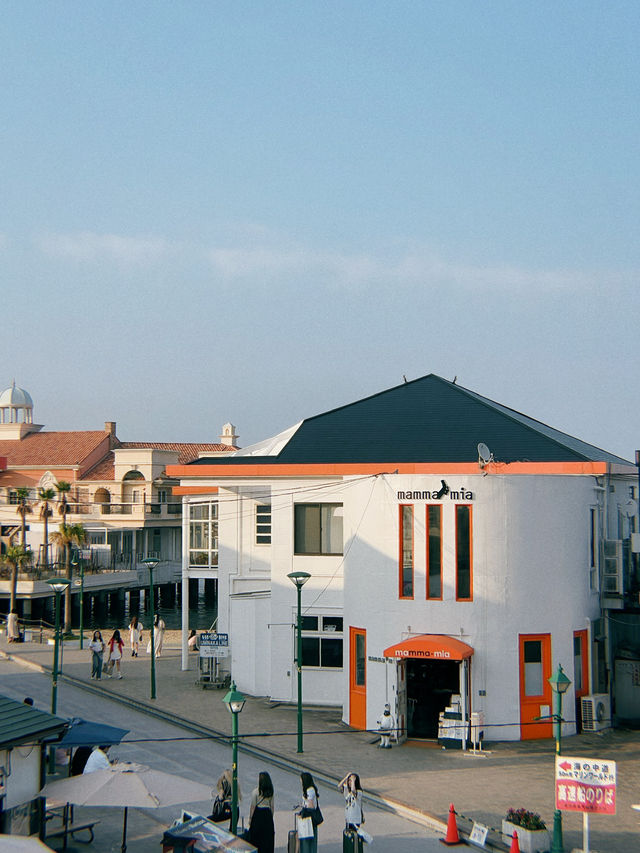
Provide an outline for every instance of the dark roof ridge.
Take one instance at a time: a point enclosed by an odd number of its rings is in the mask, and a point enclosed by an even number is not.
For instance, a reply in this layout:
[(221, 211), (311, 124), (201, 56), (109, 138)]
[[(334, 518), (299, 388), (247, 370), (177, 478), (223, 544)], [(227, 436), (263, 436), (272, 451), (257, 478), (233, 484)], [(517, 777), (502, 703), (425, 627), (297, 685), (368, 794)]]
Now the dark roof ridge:
[[(497, 410), (506, 417), (519, 424), (531, 432), (542, 431), (548, 439), (560, 447), (571, 450), (582, 457), (584, 461), (592, 461), (593, 457), (579, 450), (578, 445), (609, 457), (614, 457), (624, 464), (633, 464), (623, 458), (609, 452), (595, 445), (591, 444), (551, 426), (546, 423), (517, 410), (486, 397), (476, 392), (454, 383), (450, 384), (481, 404)], [(561, 441), (559, 436), (570, 441)]]
[(423, 381), (426, 379), (431, 378), (438, 380), (446, 384), (452, 384), (436, 374), (430, 373), (412, 380), (406, 380), (399, 384), (382, 390), (369, 395), (352, 402), (343, 404), (334, 408), (303, 419), (300, 423), (303, 424), (337, 412), (376, 398), (398, 389), (404, 387)]

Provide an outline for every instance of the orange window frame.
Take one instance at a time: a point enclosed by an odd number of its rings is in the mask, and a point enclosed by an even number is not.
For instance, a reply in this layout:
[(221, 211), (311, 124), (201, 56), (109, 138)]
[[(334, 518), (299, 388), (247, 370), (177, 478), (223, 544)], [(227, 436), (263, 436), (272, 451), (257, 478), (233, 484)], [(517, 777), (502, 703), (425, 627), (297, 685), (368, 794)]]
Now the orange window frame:
[[(459, 504), (455, 506), (455, 546), (456, 600), (461, 601), (473, 601), (473, 520), (472, 505), (468, 504)], [(460, 567), (459, 563), (460, 557), (460, 543), (459, 539), (460, 533), (460, 510), (468, 510), (468, 559), (469, 585), (468, 595), (460, 596)]]
[(581, 664), (582, 686), (581, 688), (574, 687), (576, 699), (589, 694), (589, 665), (588, 642), (588, 632), (586, 629), (578, 630), (573, 632), (574, 640), (579, 638), (581, 653)]
[[(414, 524), (414, 506), (410, 504), (400, 504), (399, 509), (399, 598), (405, 600), (411, 600), (414, 598), (415, 586), (415, 547)], [(411, 594), (407, 595), (404, 591), (405, 586), (404, 581), (405, 570), (404, 553), (405, 520), (404, 515), (405, 509), (411, 509)]]
[[(431, 504), (426, 506), (426, 600), (443, 600), (443, 566), (442, 562), (443, 548), (442, 525), (442, 505), (438, 504)], [(439, 567), (440, 591), (438, 595), (432, 593), (430, 586), (430, 580), (431, 576), (430, 569), (430, 514), (437, 512), (438, 516), (440, 536), (439, 551)]]

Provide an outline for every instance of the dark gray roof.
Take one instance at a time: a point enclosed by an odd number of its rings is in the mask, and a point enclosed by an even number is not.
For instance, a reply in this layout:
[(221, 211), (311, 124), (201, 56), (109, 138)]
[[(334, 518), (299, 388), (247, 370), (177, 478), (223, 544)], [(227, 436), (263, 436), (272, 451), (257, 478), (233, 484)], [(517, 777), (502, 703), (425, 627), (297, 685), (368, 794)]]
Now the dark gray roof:
[(266, 463), (381, 463), (410, 462), (434, 463), (477, 462), (478, 444), (482, 442), (488, 446), (497, 461), (564, 462), (599, 461), (629, 465), (633, 464), (433, 374), (423, 377), (305, 420), (276, 456), (234, 455), (218, 459), (202, 458), (191, 464), (228, 465)]
[(68, 721), (24, 703), (16, 701), (0, 694), (0, 748), (6, 748), (26, 743), (38, 742), (46, 738), (60, 733), (66, 729)]

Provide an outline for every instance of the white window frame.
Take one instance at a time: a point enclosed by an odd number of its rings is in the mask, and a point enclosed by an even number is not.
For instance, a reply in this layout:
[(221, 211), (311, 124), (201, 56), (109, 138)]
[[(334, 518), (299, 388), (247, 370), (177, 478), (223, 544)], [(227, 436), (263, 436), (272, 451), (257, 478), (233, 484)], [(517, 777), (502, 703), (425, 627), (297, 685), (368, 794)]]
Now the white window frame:
[[(190, 568), (199, 569), (207, 568), (218, 569), (218, 501), (208, 501), (189, 502), (188, 527), (188, 562)], [(202, 531), (202, 545), (192, 546), (194, 532), (197, 527)], [(196, 517), (196, 512), (201, 514)]]
[[(323, 613), (307, 613), (302, 616), (317, 619), (317, 629), (308, 629), (302, 628), (301, 633), (304, 649), (304, 639), (318, 639), (318, 664), (312, 664), (304, 663), (304, 652), (303, 655), (303, 668), (315, 671), (319, 670), (332, 671), (343, 670), (343, 654), (341, 654), (339, 666), (322, 666), (322, 647), (323, 641), (334, 640), (340, 640), (342, 647), (342, 653), (344, 653), (344, 624), (342, 615)], [(342, 621), (342, 629), (338, 630), (329, 628), (330, 621), (338, 619)]]
[(265, 503), (256, 504), (255, 509), (255, 543), (260, 546), (271, 545), (272, 523), (272, 508), (270, 503)]

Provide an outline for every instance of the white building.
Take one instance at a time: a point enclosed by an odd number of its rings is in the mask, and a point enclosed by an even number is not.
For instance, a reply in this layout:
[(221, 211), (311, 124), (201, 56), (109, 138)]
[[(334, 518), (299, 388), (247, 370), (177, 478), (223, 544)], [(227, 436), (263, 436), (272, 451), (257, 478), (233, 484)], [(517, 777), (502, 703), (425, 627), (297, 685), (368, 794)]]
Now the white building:
[[(303, 696), (305, 703), (342, 705), (344, 721), (357, 728), (374, 728), (386, 701), (390, 703), (404, 736), (434, 738), (444, 709), (455, 706), (464, 719), (473, 711), (483, 714), (485, 738), (493, 740), (552, 736), (551, 722), (537, 720), (554, 711), (548, 679), (561, 663), (572, 684), (563, 704), (567, 733), (575, 730), (574, 699), (593, 693), (609, 693), (619, 654), (640, 664), (638, 597), (636, 470), (634, 465), (438, 377), (431, 375), (304, 421), (273, 439), (220, 459), (202, 458), (187, 466), (168, 466), (168, 475), (180, 479), (183, 498), (183, 578), (218, 578), (220, 631), (230, 634), (230, 668), (240, 690), (286, 702), (296, 702), (295, 624), (297, 591), (287, 575), (298, 570), (312, 575), (302, 590)], [(628, 620), (629, 631), (613, 637), (606, 615), (613, 609)], [(638, 696), (632, 716), (640, 717)]]

